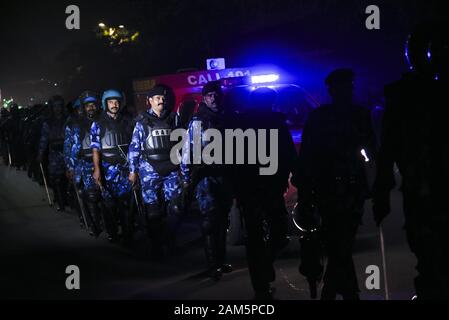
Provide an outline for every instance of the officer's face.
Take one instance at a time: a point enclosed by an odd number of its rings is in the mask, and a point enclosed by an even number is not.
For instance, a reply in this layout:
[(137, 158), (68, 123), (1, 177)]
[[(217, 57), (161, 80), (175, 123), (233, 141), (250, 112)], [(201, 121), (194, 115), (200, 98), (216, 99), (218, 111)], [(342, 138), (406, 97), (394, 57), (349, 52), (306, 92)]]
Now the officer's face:
[(150, 98), (149, 97), (149, 102), (152, 109), (157, 112), (161, 112), (164, 110), (166, 102), (166, 100), (165, 96), (161, 95), (156, 95)]
[(213, 110), (214, 111), (218, 111), (220, 106), (222, 97), (221, 94), (214, 91), (206, 94), (203, 98), (204, 102), (207, 106), (209, 108)]
[(329, 87), (329, 92), (334, 102), (339, 103), (351, 103), (353, 99), (353, 94), (354, 86), (352, 82), (344, 82), (346, 83), (341, 83), (333, 85), (334, 86)]
[(107, 100), (107, 108), (109, 113), (113, 114), (117, 114), (119, 112), (120, 106), (120, 102), (116, 99), (109, 99), (111, 100)]
[(92, 117), (95, 113), (97, 111), (97, 107), (95, 103), (93, 102), (91, 102), (84, 105), (84, 110), (88, 117)]

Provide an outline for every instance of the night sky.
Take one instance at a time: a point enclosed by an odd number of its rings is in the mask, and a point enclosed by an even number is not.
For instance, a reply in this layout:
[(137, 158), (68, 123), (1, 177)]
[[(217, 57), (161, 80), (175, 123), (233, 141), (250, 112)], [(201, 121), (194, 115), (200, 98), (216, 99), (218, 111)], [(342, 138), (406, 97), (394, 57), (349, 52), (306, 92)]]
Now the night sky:
[[(446, 15), (445, 1), (389, 1), (337, 0), (227, 1), (206, 0), (124, 1), (66, 1), (2, 1), (0, 5), (0, 86), (4, 98), (11, 96), (24, 103), (31, 96), (44, 96), (60, 92), (71, 99), (82, 90), (89, 89), (100, 91), (110, 86), (118, 86), (125, 90), (130, 90), (132, 79), (160, 74), (173, 73), (180, 69), (189, 68), (205, 69), (205, 60), (210, 57), (225, 57), (228, 67), (243, 67), (261, 64), (273, 64), (294, 75), (298, 81), (310, 91), (324, 97), (322, 81), (326, 74), (336, 67), (352, 67), (358, 73), (359, 95), (365, 101), (380, 99), (383, 85), (399, 77), (407, 69), (403, 52), (406, 35), (417, 23), (431, 19), (440, 19)], [(142, 33), (138, 44), (117, 49), (109, 47), (96, 37), (94, 30), (99, 22), (115, 25), (123, 24)], [(365, 8), (372, 4), (379, 5), (381, 12), (381, 30), (369, 31), (365, 28)], [(71, 4), (79, 5), (81, 13), (81, 30), (67, 30), (65, 8)], [(62, 84), (58, 88), (38, 84), (41, 78)]]

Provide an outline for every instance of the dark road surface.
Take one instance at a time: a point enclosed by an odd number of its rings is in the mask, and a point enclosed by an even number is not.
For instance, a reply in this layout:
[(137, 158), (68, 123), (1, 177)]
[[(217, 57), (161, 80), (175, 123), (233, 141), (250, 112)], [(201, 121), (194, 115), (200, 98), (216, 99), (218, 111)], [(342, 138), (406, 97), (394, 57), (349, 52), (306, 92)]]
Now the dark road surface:
[[(140, 234), (131, 248), (108, 243), (103, 233), (97, 241), (80, 228), (75, 212), (58, 213), (46, 203), (45, 189), (27, 178), (26, 173), (0, 165), (0, 299), (125, 299), (248, 300), (253, 298), (245, 257), (244, 247), (238, 246), (229, 247), (229, 262), (234, 265), (236, 271), (223, 277), (222, 281), (215, 283), (204, 276), (205, 260), (201, 244), (199, 227), (192, 223), (185, 223), (176, 251), (169, 257), (161, 261), (151, 261), (145, 253), (145, 242)], [(394, 194), (393, 214), (387, 221), (384, 230), (386, 241), (388, 277), (391, 299), (410, 299), (413, 295), (413, 283), (415, 261), (406, 244), (405, 235), (401, 228), (403, 220), (398, 192)], [(381, 300), (384, 294), (383, 281), (381, 290), (368, 291), (365, 286), (366, 267), (370, 265), (382, 266), (377, 231), (372, 220), (370, 208), (368, 204), (363, 225), (360, 230), (354, 254), (362, 299)], [(298, 272), (298, 240), (294, 238), (276, 264), (277, 278), (275, 283), (277, 300), (300, 300), (309, 299), (306, 282)], [(67, 290), (65, 286), (66, 277), (65, 270), (70, 264), (80, 267), (80, 290)]]

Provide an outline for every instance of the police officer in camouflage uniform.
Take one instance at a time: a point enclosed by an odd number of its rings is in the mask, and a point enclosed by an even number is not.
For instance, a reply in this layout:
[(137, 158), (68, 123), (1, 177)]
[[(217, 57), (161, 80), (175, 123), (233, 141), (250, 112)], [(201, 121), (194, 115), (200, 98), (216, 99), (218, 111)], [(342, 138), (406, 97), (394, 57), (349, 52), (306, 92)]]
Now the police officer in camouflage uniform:
[(75, 114), (69, 116), (66, 122), (65, 127), (65, 136), (63, 150), (64, 160), (66, 167), (66, 174), (67, 178), (72, 179), (74, 174), (74, 166), (73, 159), (71, 159), (71, 152), (73, 144), (73, 131), (76, 124), (83, 112), (80, 101), (79, 99), (76, 99), (73, 104), (73, 108), (75, 109)]
[(92, 176), (94, 167), (93, 164), (93, 156), (91, 147), (90, 132), (91, 127), (98, 114), (99, 106), (99, 98), (95, 92), (86, 91), (79, 97), (81, 108), (83, 114), (78, 119), (74, 125), (72, 131), (72, 135), (73, 144), (70, 153), (70, 161), (73, 165), (75, 182), (81, 195), (81, 199), (85, 205), (87, 222), (92, 236), (98, 237), (101, 232), (101, 228), (100, 209), (98, 205), (101, 199), (100, 190), (96, 184)]
[(123, 96), (118, 90), (109, 90), (104, 92), (102, 99), (102, 106), (103, 112), (92, 125), (91, 130), (91, 146), (93, 153), (93, 158), (94, 170), (93, 177), (96, 183), (100, 188), (104, 203), (103, 218), (110, 242), (118, 240), (118, 221), (119, 219), (123, 235), (126, 241), (130, 235), (128, 231), (130, 227), (128, 220), (132, 186), (128, 179), (129, 174), (127, 156), (129, 144), (131, 142), (132, 132), (134, 125), (132, 119), (124, 115), (120, 112), (123, 107)]
[(79, 119), (83, 112), (82, 113), (81, 105), (79, 99), (77, 99), (71, 104), (75, 112), (69, 115), (65, 124), (65, 134), (63, 150), (64, 160), (66, 168), (66, 177), (69, 182), (66, 195), (71, 208), (75, 209), (79, 215), (81, 228), (85, 228), (85, 223), (82, 217), (81, 211), (77, 203), (75, 190), (72, 182), (74, 178), (74, 164), (71, 160), (71, 151), (73, 144), (73, 133), (74, 127), (76, 123)]
[(219, 129), (223, 135), (227, 125), (225, 111), (223, 107), (223, 94), (220, 82), (209, 82), (202, 90), (203, 101), (200, 105), (198, 111), (191, 120), (188, 129), (188, 138), (183, 149), (183, 159), (181, 164), (183, 187), (183, 194), (189, 193), (193, 189), (202, 215), (202, 231), (205, 242), (205, 250), (208, 267), (208, 275), (216, 281), (220, 280), (223, 274), (232, 272), (232, 266), (225, 264), (226, 258), (227, 231), (229, 224), (229, 213), (233, 203), (232, 188), (226, 172), (225, 166), (218, 164), (207, 165), (201, 164), (195, 164), (192, 155), (195, 147), (194, 142), (199, 140), (201, 151), (211, 142), (204, 139), (206, 129)]
[(65, 192), (67, 185), (67, 181), (65, 175), (65, 167), (63, 151), (64, 139), (64, 125), (66, 120), (64, 114), (64, 101), (62, 97), (58, 96), (54, 96), (49, 102), (52, 109), (52, 116), (46, 121), (44, 123), (41, 130), (41, 135), (38, 154), (38, 160), (41, 164), (48, 151), (48, 169), (49, 183), (52, 188), (53, 189), (58, 211), (64, 211), (65, 207)]
[(173, 144), (170, 140), (171, 131), (179, 127), (179, 116), (167, 109), (166, 100), (166, 89), (157, 85), (148, 95), (148, 104), (150, 108), (138, 117), (129, 150), (130, 180), (134, 186), (139, 178), (145, 210), (145, 223), (148, 235), (152, 242), (152, 250), (155, 255), (159, 255), (163, 253), (162, 249), (167, 240), (168, 232), (166, 222), (167, 215), (176, 220), (180, 210), (179, 202), (181, 191), (178, 166), (172, 163), (170, 155)]

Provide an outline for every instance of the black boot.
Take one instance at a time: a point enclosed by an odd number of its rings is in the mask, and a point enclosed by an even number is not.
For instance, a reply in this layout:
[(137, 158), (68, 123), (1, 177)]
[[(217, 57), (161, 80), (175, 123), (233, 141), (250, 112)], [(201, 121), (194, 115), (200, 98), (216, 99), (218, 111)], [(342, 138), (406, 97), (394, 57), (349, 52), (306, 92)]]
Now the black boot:
[(227, 233), (229, 225), (229, 221), (227, 212), (221, 212), (219, 217), (220, 221), (216, 227), (216, 231), (214, 234), (216, 246), (217, 263), (222, 274), (227, 274), (233, 272), (233, 268), (231, 264), (226, 264), (227, 242)]
[(130, 245), (133, 239), (134, 229), (134, 217), (132, 207), (130, 204), (130, 200), (129, 196), (119, 198), (119, 207), (118, 209), (119, 213), (119, 217), (122, 231), (123, 241), (125, 245)]
[(164, 243), (166, 228), (164, 218), (164, 207), (159, 204), (153, 204), (149, 205), (145, 205), (147, 235), (151, 242), (151, 254), (152, 258), (157, 259), (161, 259), (165, 256)]
[(208, 268), (208, 269), (207, 273), (210, 278), (215, 281), (219, 281), (222, 277), (223, 273), (220, 269), (221, 266), (217, 263), (216, 250), (216, 240), (214, 236), (215, 235), (205, 235), (205, 252)]
[(62, 185), (60, 177), (51, 179), (51, 182), (54, 194), (56, 206), (56, 209), (58, 212), (63, 211), (65, 210), (64, 199), (62, 188)]
[(213, 235), (217, 238), (216, 239), (217, 263), (221, 272), (225, 274), (232, 273), (233, 269), (232, 265), (224, 263), (226, 262), (226, 257), (227, 235), (227, 228), (224, 226), (219, 226), (218, 229), (219, 229), (216, 235)]
[(105, 224), (105, 228), (108, 234), (108, 240), (111, 242), (116, 242), (118, 239), (118, 229), (116, 215), (116, 207), (114, 202), (112, 201), (108, 201), (104, 203), (103, 214), (103, 220)]
[(92, 189), (86, 192), (86, 202), (85, 200), (87, 210), (86, 214), (90, 224), (90, 229), (91, 229), (90, 233), (92, 237), (98, 238), (102, 231), (101, 228), (101, 219), (100, 210), (98, 206), (99, 195), (97, 190)]

